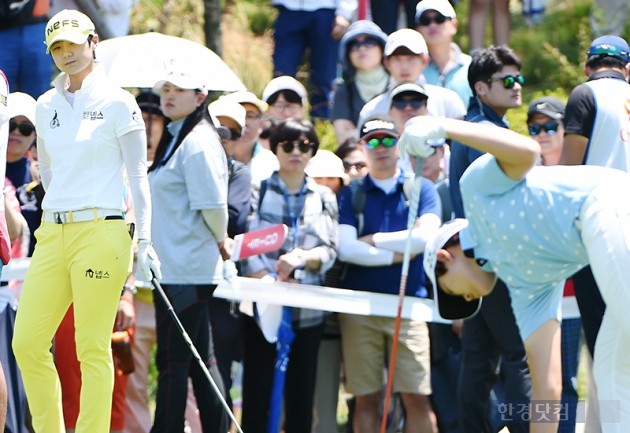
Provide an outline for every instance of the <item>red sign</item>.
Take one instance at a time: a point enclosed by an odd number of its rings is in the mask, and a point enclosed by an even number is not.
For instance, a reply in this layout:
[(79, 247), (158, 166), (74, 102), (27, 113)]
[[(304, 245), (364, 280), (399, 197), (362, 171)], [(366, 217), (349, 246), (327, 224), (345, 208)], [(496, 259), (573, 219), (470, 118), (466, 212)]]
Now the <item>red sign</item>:
[(244, 259), (252, 256), (277, 250), (283, 245), (288, 229), (286, 225), (281, 224), (276, 225), (238, 235), (234, 237), (235, 242), (231, 260), (236, 261)]

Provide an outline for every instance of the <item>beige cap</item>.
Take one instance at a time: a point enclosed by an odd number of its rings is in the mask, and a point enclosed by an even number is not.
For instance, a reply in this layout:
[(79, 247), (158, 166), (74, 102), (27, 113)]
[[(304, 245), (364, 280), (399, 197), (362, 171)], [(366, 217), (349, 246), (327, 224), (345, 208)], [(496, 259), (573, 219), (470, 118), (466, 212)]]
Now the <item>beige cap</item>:
[(45, 36), (46, 52), (48, 54), (52, 45), (56, 42), (64, 40), (77, 44), (82, 44), (86, 42), (89, 35), (95, 33), (95, 25), (88, 16), (76, 10), (64, 9), (53, 16), (47, 23)]
[(342, 160), (332, 152), (327, 150), (319, 149), (314, 157), (309, 162), (305, 169), (307, 175), (312, 178), (320, 178), (324, 177), (341, 178), (346, 185), (349, 181), (349, 177), (345, 171)]
[(209, 105), (208, 109), (211, 115), (218, 117), (228, 117), (234, 120), (242, 129), (245, 127), (246, 115), (246, 110), (241, 104), (235, 101), (224, 98), (220, 98)]
[(253, 93), (249, 91), (237, 91), (221, 96), (218, 100), (233, 100), (240, 104), (250, 104), (256, 106), (262, 114), (268, 110), (268, 104), (260, 99)]

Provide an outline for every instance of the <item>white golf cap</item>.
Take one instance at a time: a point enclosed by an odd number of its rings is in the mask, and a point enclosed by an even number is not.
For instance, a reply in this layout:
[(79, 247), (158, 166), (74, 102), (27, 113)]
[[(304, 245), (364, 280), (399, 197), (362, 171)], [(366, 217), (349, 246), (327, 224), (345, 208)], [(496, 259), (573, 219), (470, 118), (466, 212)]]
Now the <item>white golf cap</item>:
[(153, 87), (153, 90), (160, 92), (163, 86), (168, 82), (183, 89), (194, 90), (199, 90), (207, 94), (206, 86), (203, 78), (198, 74), (194, 72), (195, 70), (193, 65), (188, 68), (180, 67), (173, 68), (166, 72), (162, 79), (157, 82)]
[(395, 31), (389, 35), (385, 46), (384, 53), (386, 57), (390, 56), (396, 50), (402, 47), (406, 48), (416, 55), (424, 54), (428, 54), (428, 49), (423, 36), (417, 31), (413, 29), (406, 28)]
[(8, 100), (8, 106), (9, 118), (13, 118), (17, 116), (24, 116), (34, 125), (36, 124), (35, 120), (36, 106), (36, 100), (26, 93), (19, 92), (9, 93)]
[(209, 112), (216, 117), (227, 117), (232, 119), (240, 126), (241, 130), (245, 127), (246, 115), (246, 111), (243, 106), (234, 100), (230, 100), (225, 98), (219, 98), (219, 99), (211, 103), (208, 108)]
[(447, 294), (438, 286), (435, 271), (437, 260), (437, 253), (446, 243), (450, 239), (456, 234), (469, 225), (467, 219), (455, 219), (444, 224), (438, 231), (433, 238), (429, 239), (426, 245), (423, 256), (423, 264), (425, 272), (433, 287), (434, 298), (438, 308), (438, 313), (443, 319), (452, 320), (463, 319), (472, 316), (477, 313), (481, 305), (482, 300), (481, 298), (471, 301), (465, 300), (462, 296), (458, 296)]
[(456, 15), (454, 8), (448, 0), (422, 0), (417, 4), (415, 17), (416, 23), (423, 13), (429, 10), (434, 10), (444, 16), (448, 18), (455, 19)]
[(268, 102), (270, 97), (276, 93), (283, 90), (290, 90), (295, 92), (302, 100), (302, 105), (305, 106), (307, 101), (307, 89), (297, 80), (290, 76), (281, 76), (273, 79), (269, 82), (263, 91), (262, 96), (263, 101)]
[(323, 177), (340, 178), (346, 185), (349, 181), (349, 175), (344, 171), (343, 161), (336, 155), (332, 152), (324, 149), (319, 149), (316, 155), (310, 160), (305, 168), (305, 173), (312, 178), (325, 178)]
[(416, 83), (404, 83), (400, 84), (393, 89), (390, 94), (390, 105), (396, 96), (400, 95), (404, 93), (412, 93), (417, 94), (421, 96), (426, 99), (428, 99), (428, 95), (423, 87)]

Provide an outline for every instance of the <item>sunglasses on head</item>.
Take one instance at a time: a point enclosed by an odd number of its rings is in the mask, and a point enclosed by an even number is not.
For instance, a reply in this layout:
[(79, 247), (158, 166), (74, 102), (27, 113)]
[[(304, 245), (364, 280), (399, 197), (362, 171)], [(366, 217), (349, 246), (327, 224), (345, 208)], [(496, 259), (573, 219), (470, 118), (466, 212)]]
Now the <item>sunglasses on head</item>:
[(349, 43), (349, 50), (352, 51), (356, 51), (360, 49), (362, 47), (371, 48), (377, 46), (379, 42), (376, 38), (371, 37), (367, 37), (362, 40), (355, 39)]
[(495, 81), (502, 81), (503, 87), (506, 89), (512, 89), (515, 85), (517, 83), (522, 86), (525, 84), (525, 79), (523, 75), (520, 74), (516, 75), (509, 75), (498, 77), (492, 77), (488, 79), (488, 83), (490, 84)]
[(440, 14), (432, 15), (428, 16), (430, 15), (422, 14), (418, 20), (418, 25), (421, 26), (428, 26), (432, 23), (435, 23), (439, 25), (442, 24), (448, 20), (451, 20), (451, 18), (445, 16)]
[(307, 153), (314, 148), (314, 143), (312, 143), (307, 140), (296, 140), (292, 141), (286, 140), (278, 144), (285, 153), (292, 153), (296, 145), (301, 153)]
[(412, 109), (416, 110), (426, 106), (427, 102), (426, 99), (402, 99), (396, 100), (396, 99), (392, 101), (392, 107), (393, 107), (399, 110), (404, 110), (407, 106), (411, 106)]
[(14, 120), (10, 120), (9, 125), (9, 132), (11, 132), (15, 129), (17, 128), (20, 134), (24, 136), (28, 136), (32, 134), (35, 130), (35, 127), (29, 123), (24, 122), (22, 123), (18, 123)]
[(358, 171), (359, 171), (367, 167), (367, 163), (362, 161), (357, 161), (359, 162), (352, 163), (345, 161), (343, 161), (343, 165), (345, 170), (349, 170), (353, 168)]
[(394, 147), (397, 143), (397, 138), (389, 136), (382, 137), (374, 137), (364, 141), (366, 146), (370, 150), (374, 150), (381, 146), (388, 148)]
[(544, 130), (547, 134), (552, 135), (556, 133), (558, 129), (559, 125), (557, 122), (549, 122), (541, 125), (535, 124), (529, 125), (528, 128), (530, 136), (536, 136), (540, 134)]

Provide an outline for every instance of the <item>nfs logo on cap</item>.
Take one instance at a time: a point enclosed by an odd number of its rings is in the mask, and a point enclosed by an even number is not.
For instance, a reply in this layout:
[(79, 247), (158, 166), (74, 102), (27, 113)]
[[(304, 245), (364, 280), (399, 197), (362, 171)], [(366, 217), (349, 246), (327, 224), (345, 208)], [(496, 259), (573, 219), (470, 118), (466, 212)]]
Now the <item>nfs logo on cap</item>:
[(95, 27), (92, 21), (84, 14), (78, 11), (65, 9), (59, 12), (48, 21), (46, 28), (46, 38), (45, 43), (47, 47), (46, 53), (50, 53), (50, 47), (56, 42), (65, 40), (75, 44), (81, 44), (85, 43), (89, 35), (95, 33)]

